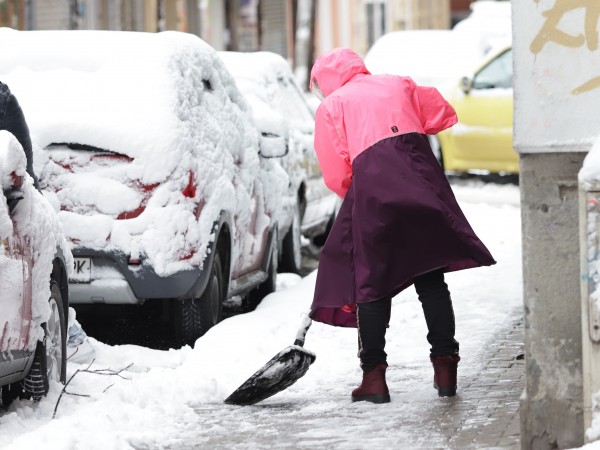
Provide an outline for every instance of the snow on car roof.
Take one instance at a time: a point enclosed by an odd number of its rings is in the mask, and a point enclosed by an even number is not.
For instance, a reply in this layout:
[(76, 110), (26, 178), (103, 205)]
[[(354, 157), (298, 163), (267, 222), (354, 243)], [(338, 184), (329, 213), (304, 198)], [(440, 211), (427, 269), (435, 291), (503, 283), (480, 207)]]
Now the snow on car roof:
[(499, 45), (510, 45), (512, 38), (512, 29), (511, 2), (505, 1), (497, 1), (479, 0), (470, 4), (472, 12), (468, 17), (460, 21), (454, 26), (453, 31), (461, 33), (469, 33), (484, 41), (486, 48), (491, 49)]
[(284, 76), (291, 74), (291, 70), (287, 61), (281, 56), (275, 53), (265, 51), (255, 52), (231, 52), (221, 51), (217, 53), (232, 74), (237, 79), (243, 78), (244, 79), (253, 80), (258, 83), (264, 81), (266, 74), (272, 74), (273, 78)]
[[(184, 130), (200, 126), (197, 110), (202, 109), (203, 99), (197, 96), (199, 82), (208, 90), (224, 80), (225, 90), (243, 109), (248, 108), (237, 92), (233, 81), (211, 47), (199, 38), (190, 34), (174, 32), (153, 33), (101, 31), (18, 31), (0, 28), (0, 38), (3, 44), (2, 58), (0, 62), (0, 79), (8, 84), (19, 100), (29, 123), (33, 139), (41, 146), (63, 142), (83, 144), (122, 153), (135, 158), (142, 157), (148, 162), (156, 161), (151, 170), (168, 175), (194, 143), (182, 136), (192, 136), (194, 132)], [(221, 117), (222, 122), (228, 122), (228, 117)]]
[(392, 74), (411, 77), (416, 83), (420, 85), (440, 87), (448, 82), (455, 82), (462, 76), (473, 68), (482, 58), (486, 50), (482, 41), (467, 33), (457, 33), (450, 30), (408, 30), (388, 33), (379, 38), (369, 50), (365, 57), (365, 65), (372, 74)]

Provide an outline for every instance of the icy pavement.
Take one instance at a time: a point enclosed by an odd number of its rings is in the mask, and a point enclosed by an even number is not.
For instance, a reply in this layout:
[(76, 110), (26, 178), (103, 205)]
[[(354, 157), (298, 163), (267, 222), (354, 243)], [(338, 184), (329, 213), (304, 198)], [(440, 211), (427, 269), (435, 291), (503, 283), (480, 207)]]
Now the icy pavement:
[(323, 392), (311, 398), (284, 402), (274, 399), (249, 407), (224, 407), (219, 404), (204, 404), (195, 409), (196, 430), (190, 431), (189, 422), (180, 429), (180, 436), (172, 441), (167, 448), (256, 449), (292, 448), (297, 449), (336, 449), (433, 448), (447, 449), (486, 448), (520, 448), (519, 419), (519, 398), (524, 388), (524, 361), (522, 357), (523, 328), (520, 309), (516, 309), (511, 316), (511, 321), (489, 342), (481, 343), (485, 350), (474, 368), (464, 368), (465, 363), (460, 364), (458, 396), (451, 398), (438, 398), (428, 378), (424, 381), (421, 376), (423, 367), (389, 367), (388, 382), (393, 401), (385, 405), (374, 405), (366, 403), (350, 403), (349, 396), (350, 383), (341, 403), (337, 392)]

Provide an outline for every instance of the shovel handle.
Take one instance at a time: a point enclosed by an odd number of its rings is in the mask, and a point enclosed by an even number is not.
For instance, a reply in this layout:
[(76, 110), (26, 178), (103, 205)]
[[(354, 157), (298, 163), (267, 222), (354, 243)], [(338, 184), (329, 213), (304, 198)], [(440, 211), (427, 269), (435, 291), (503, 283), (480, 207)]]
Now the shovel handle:
[(303, 318), (300, 328), (298, 330), (295, 341), (294, 340), (294, 345), (303, 346), (305, 340), (305, 336), (312, 323), (312, 319), (307, 315), (304, 315)]

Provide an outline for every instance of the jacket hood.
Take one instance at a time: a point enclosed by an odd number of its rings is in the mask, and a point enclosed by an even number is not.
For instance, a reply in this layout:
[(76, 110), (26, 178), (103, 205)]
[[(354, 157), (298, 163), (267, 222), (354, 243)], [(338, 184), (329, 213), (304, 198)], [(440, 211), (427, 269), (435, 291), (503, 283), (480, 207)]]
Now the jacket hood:
[(336, 90), (344, 85), (354, 77), (359, 74), (366, 75), (370, 75), (361, 57), (349, 48), (337, 48), (321, 55), (316, 61), (311, 71), (311, 91), (315, 80), (324, 97), (326, 97)]

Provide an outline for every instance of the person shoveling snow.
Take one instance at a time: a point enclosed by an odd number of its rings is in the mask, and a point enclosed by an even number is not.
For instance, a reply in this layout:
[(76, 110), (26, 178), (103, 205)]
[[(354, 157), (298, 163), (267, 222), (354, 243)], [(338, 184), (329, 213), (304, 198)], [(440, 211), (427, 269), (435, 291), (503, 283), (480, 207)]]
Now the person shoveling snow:
[(349, 49), (335, 49), (318, 57), (311, 73), (311, 91), (323, 100), (316, 113), (315, 146), (325, 183), (344, 200), (321, 255), (310, 317), (314, 320), (337, 326), (358, 327), (359, 355), (363, 372), (362, 384), (352, 392), (352, 401), (389, 402), (390, 398), (385, 378), (387, 356), (384, 350), (386, 329), (389, 323), (392, 297), (414, 284), (423, 308), (429, 332), (427, 337), (431, 347), (430, 358), (434, 368), (434, 385), (440, 396), (455, 396), (457, 365), (460, 360), (458, 343), (455, 339), (455, 319), (450, 295), (443, 273), (495, 264), (494, 258), (475, 234), (458, 204), (443, 171), (431, 150), (426, 134), (435, 134), (457, 123), (456, 113), (435, 88), (418, 86), (408, 77), (370, 74), (359, 55)]

